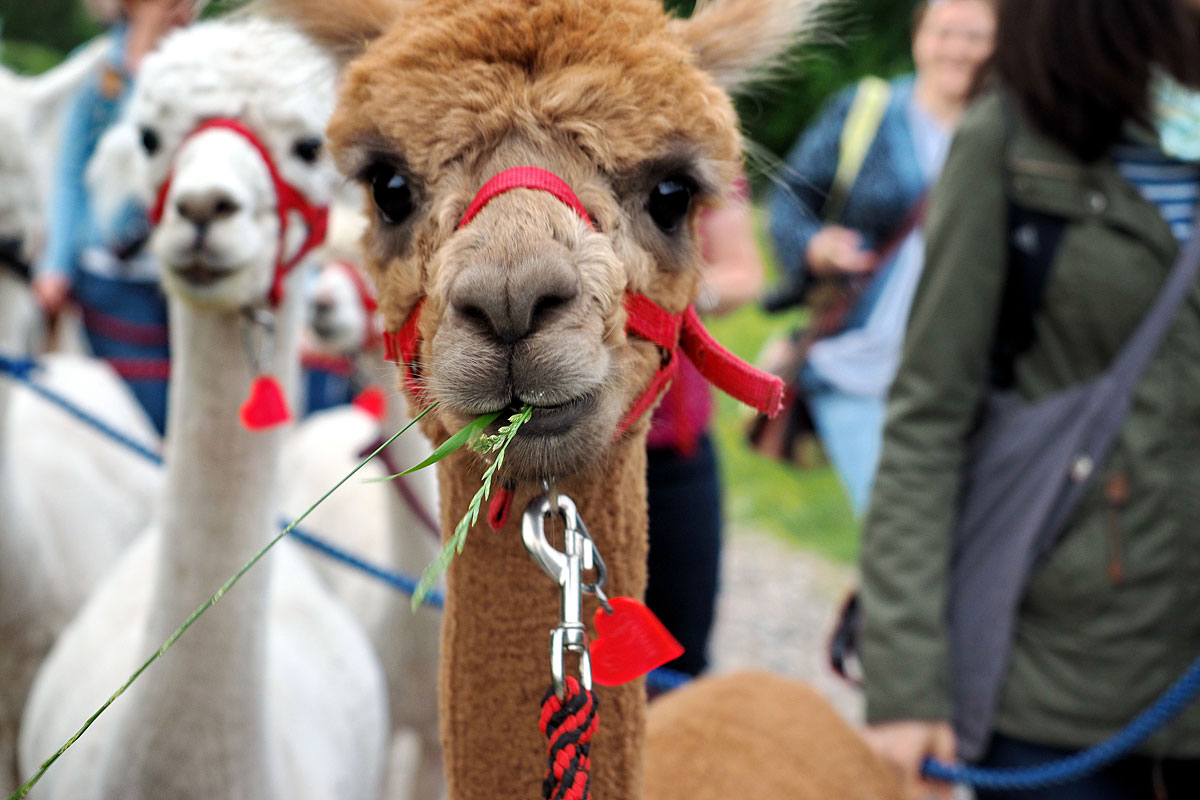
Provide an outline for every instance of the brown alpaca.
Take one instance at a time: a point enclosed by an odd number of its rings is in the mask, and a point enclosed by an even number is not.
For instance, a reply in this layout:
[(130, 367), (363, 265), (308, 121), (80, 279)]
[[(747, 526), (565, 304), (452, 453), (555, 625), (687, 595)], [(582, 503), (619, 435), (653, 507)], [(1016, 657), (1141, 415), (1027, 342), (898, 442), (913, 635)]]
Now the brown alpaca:
[[(727, 89), (766, 63), (803, 30), (820, 0), (728, 0), (705, 5), (688, 21), (673, 20), (652, 0), (275, 0), (271, 3), (347, 60), (340, 102), (329, 129), (331, 148), (343, 170), (362, 181), (373, 219), (364, 243), (388, 328), (400, 331), (419, 305), (419, 344), (410, 389), (440, 404), (425, 428), (437, 442), (481, 413), (532, 404), (536, 412), (508, 451), (503, 478), (516, 486), (514, 509), (524, 509), (548, 478), (574, 500), (609, 568), (609, 595), (642, 596), (646, 580), (645, 413), (624, 430), (623, 419), (664, 363), (664, 352), (650, 341), (626, 333), (625, 297), (639, 292), (673, 315), (682, 313), (698, 290), (701, 262), (694, 226), (697, 210), (720, 202), (739, 168), (740, 139)], [(521, 546), (518, 513), (497, 533), (480, 521), (451, 568), (442, 639), (441, 713), (449, 794), (453, 800), (533, 798), (540, 793), (546, 744), (535, 723), (549, 679), (547, 632), (558, 624), (559, 592)], [(803, 704), (790, 710), (796, 748), (818, 748), (828, 758), (799, 755), (807, 768), (832, 777), (792, 781), (781, 797), (889, 797), (874, 760), (815, 696), (791, 693)], [(606, 800), (641, 799), (658, 763), (645, 761), (646, 701), (641, 680), (618, 688), (598, 687), (601, 726), (592, 746), (592, 796)], [(584, 208), (582, 214), (548, 192), (517, 189), (494, 197), (467, 226), (458, 224), (482, 185), (504, 169), (526, 165), (549, 169), (568, 184)], [(440, 469), (443, 529), (451, 530), (479, 486), (485, 462), (476, 454), (461, 451)], [(686, 757), (736, 772), (743, 790), (753, 790), (763, 765), (699, 742)], [(683, 797), (674, 782), (651, 781), (655, 799)], [(713, 691), (702, 684), (687, 690), (700, 704)], [(741, 716), (755, 725), (760, 711), (746, 707)], [(813, 794), (813, 786), (839, 786), (833, 793)]]

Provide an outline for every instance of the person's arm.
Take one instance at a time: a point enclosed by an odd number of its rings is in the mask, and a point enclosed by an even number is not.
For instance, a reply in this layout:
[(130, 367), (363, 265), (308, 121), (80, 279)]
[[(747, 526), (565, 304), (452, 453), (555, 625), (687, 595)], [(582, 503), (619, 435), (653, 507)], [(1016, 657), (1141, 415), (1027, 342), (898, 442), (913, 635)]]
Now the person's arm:
[(807, 282), (810, 270), (807, 255), (811, 239), (823, 228), (822, 213), (837, 167), (842, 129), (853, 99), (854, 86), (835, 96), (794, 145), (770, 192), (767, 205), (770, 223), (770, 235), (781, 269), (802, 286)]
[(889, 397), (881, 460), (865, 524), (861, 555), (863, 627), (861, 653), (866, 679), (867, 720), (872, 744), (915, 785), (920, 762), (927, 753), (945, 757), (947, 722), (951, 717), (949, 661), (945, 618), (953, 527), (957, 511), (967, 438), (985, 389), (988, 364), (1006, 271), (1006, 213), (1003, 127), (997, 97), (985, 99), (964, 119), (933, 197), (926, 230), (926, 263), (909, 319), (901, 364)]
[(46, 213), (47, 223), (45, 251), (37, 267), (33, 288), (35, 298), (46, 313), (53, 315), (60, 309), (73, 282), (88, 205), (83, 175), (91, 149), (91, 111), (96, 98), (94, 84), (88, 83), (77, 95), (69, 107), (61, 132), (61, 143), (50, 200)]

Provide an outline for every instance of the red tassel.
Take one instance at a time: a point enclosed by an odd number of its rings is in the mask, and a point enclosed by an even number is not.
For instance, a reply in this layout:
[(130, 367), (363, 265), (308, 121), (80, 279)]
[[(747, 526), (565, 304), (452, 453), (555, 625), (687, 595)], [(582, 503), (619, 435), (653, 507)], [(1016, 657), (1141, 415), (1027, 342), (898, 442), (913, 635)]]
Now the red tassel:
[(240, 419), (246, 429), (252, 431), (262, 431), (285, 423), (293, 419), (286, 398), (277, 380), (271, 375), (259, 375), (252, 383), (250, 393), (240, 410)]
[(353, 399), (352, 404), (379, 422), (382, 422), (387, 410), (387, 399), (380, 388), (374, 384), (366, 388)]

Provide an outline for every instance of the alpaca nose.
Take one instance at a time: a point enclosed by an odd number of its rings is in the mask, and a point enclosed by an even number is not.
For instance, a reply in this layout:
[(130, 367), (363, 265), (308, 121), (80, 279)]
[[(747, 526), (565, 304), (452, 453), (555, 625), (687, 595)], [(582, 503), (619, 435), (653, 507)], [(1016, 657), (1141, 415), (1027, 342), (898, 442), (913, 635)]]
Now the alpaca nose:
[(330, 315), (334, 311), (335, 305), (333, 300), (326, 297), (315, 299), (312, 306), (314, 315), (318, 318)]
[(232, 216), (240, 210), (240, 204), (225, 190), (218, 188), (208, 188), (206, 189), (190, 189), (182, 192), (176, 197), (175, 205), (177, 212), (183, 217), (198, 227), (203, 227), (217, 220)]
[(454, 285), (450, 297), (450, 305), (459, 316), (502, 344), (512, 345), (539, 331), (579, 294), (579, 278), (564, 258), (531, 258), (518, 265), (503, 267), (495, 265), (479, 265), (461, 275)]

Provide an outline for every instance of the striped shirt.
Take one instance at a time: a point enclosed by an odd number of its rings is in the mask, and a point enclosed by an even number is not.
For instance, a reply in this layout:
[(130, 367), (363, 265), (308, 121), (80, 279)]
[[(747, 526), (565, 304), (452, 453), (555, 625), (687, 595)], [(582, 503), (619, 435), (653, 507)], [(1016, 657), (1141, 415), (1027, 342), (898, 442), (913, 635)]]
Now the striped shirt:
[(1114, 150), (1115, 165), (1122, 176), (1137, 188), (1145, 198), (1157, 206), (1178, 241), (1183, 244), (1191, 237), (1200, 196), (1200, 163), (1183, 162), (1172, 158), (1153, 146), (1124, 144)]

